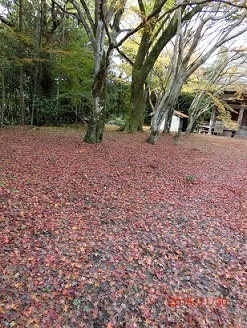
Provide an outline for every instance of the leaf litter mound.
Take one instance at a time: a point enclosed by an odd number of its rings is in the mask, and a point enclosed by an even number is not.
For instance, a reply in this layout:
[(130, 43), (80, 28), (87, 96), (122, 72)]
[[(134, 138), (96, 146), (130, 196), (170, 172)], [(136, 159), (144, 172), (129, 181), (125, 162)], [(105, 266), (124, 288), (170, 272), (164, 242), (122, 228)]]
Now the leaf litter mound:
[(171, 136), (162, 135), (156, 145), (146, 144), (144, 133), (135, 135), (106, 132), (103, 144), (93, 145), (82, 143), (82, 132), (70, 129), (43, 128), (37, 129), (5, 128), (0, 131), (0, 266), (1, 270), (0, 297), (0, 327), (130, 327), (246, 327), (246, 247), (247, 193), (247, 140), (197, 135), (183, 136), (176, 143)]

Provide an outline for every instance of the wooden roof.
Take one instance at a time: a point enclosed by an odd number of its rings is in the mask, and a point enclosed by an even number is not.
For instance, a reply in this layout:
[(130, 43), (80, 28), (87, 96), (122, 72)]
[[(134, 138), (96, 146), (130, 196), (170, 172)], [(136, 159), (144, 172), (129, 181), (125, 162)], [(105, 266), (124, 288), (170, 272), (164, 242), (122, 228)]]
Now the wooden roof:
[(226, 101), (228, 105), (229, 105), (234, 109), (239, 109), (242, 105), (246, 105), (247, 107), (247, 90), (242, 90), (240, 91), (233, 88), (231, 89), (225, 89), (223, 95), (222, 94), (222, 99)]
[(189, 116), (179, 111), (175, 110), (174, 113), (174, 115), (184, 118), (188, 118)]

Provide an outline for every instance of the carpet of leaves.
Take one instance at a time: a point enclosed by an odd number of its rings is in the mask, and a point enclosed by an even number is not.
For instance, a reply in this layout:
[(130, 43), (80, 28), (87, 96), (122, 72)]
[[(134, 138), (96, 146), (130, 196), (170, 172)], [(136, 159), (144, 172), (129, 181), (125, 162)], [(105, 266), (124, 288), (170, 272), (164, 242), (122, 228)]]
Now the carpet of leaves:
[[(104, 327), (108, 328), (161, 327), (246, 327), (246, 242), (247, 200), (247, 140), (201, 135), (183, 136), (176, 142), (169, 136), (162, 135), (155, 146), (145, 142), (146, 134), (131, 135), (114, 132), (106, 132), (103, 144), (91, 145), (82, 142), (82, 131), (70, 129), (46, 128), (35, 129), (19, 128), (4, 128), (0, 133), (0, 327)], [(194, 299), (193, 304), (180, 303), (171, 304), (174, 299)], [(215, 304), (218, 297), (227, 300), (227, 304)]]

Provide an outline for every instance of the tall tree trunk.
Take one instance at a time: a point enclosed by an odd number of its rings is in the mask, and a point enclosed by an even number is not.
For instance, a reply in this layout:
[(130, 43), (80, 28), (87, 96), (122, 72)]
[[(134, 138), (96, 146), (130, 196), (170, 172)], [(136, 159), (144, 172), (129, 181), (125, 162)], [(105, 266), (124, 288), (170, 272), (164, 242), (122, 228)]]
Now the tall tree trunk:
[(191, 133), (196, 120), (200, 111), (200, 102), (201, 102), (203, 98), (203, 94), (201, 93), (199, 94), (197, 94), (193, 100), (191, 105), (189, 109), (189, 123), (186, 129), (185, 134), (189, 134)]
[(195, 116), (189, 116), (189, 123), (186, 129), (185, 134), (191, 134), (192, 132), (192, 130), (196, 121), (197, 117)]
[(103, 91), (102, 93), (97, 96), (93, 97), (93, 107), (90, 113), (90, 117), (85, 137), (84, 136), (84, 141), (88, 143), (93, 143), (93, 144), (102, 142), (103, 138), (103, 134), (105, 123), (105, 109), (104, 111), (105, 103), (105, 96)]
[[(20, 121), (21, 125), (24, 125), (25, 123), (25, 114), (24, 95), (24, 76), (23, 65), (22, 63), (20, 67), (19, 78), (19, 84), (20, 102)], [(22, 33), (23, 27), (23, 1), (21, 0), (19, 0), (19, 32)], [(22, 49), (23, 47), (20, 39), (20, 51), (22, 54)]]
[(31, 126), (33, 126), (34, 122), (35, 109), (35, 105), (37, 89), (37, 83), (38, 67), (38, 63), (35, 63), (34, 74), (33, 81), (33, 85), (31, 87)]
[[(143, 117), (145, 112), (145, 101), (140, 101), (145, 99), (145, 84), (147, 80), (149, 74), (153, 68), (161, 52), (168, 43), (176, 34), (178, 22), (176, 14), (174, 14), (170, 20), (161, 34), (155, 42), (150, 42), (152, 35), (151, 31), (155, 28), (156, 21), (155, 20), (151, 23), (151, 27), (144, 33), (135, 59), (134, 68), (132, 73), (132, 89), (136, 91), (131, 93), (129, 112), (129, 117), (126, 126), (125, 131), (136, 132), (134, 131), (142, 130), (142, 127), (139, 129), (136, 128), (140, 126), (140, 121)], [(195, 15), (203, 9), (203, 5), (197, 5), (192, 9), (183, 15), (182, 22), (185, 22), (189, 20)], [(142, 77), (137, 82), (135, 78), (136, 73), (135, 69), (137, 69), (139, 77)], [(150, 49), (151, 44), (155, 44), (151, 50)], [(137, 97), (141, 97), (139, 103)], [(183, 13), (185, 8), (185, 7), (181, 9)], [(139, 87), (139, 91), (136, 89)], [(168, 22), (166, 20), (165, 24)]]
[(84, 140), (85, 142), (90, 143), (98, 143), (102, 142), (105, 123), (105, 89), (110, 60), (112, 52), (112, 48), (111, 50), (110, 47), (106, 53), (104, 49), (105, 33), (103, 21), (101, 16), (99, 14), (99, 18), (97, 27), (96, 38), (99, 41), (95, 44), (94, 51), (94, 68), (95, 74), (92, 91), (92, 109), (91, 107), (89, 122)]
[(174, 87), (169, 95), (167, 92), (166, 92), (160, 102), (156, 110), (152, 120), (150, 136), (147, 138), (147, 142), (154, 144), (158, 138), (159, 135), (162, 122), (165, 120), (164, 132), (169, 133), (173, 114), (174, 112), (176, 103), (182, 87), (182, 83), (177, 83), (176, 87)]
[[(37, 117), (36, 100), (41, 100), (42, 94), (42, 89), (41, 85), (42, 79), (42, 68), (45, 64), (45, 60), (41, 61), (37, 60), (34, 63), (32, 78), (30, 81), (31, 108), (31, 114), (30, 125), (32, 126), (38, 123)], [(35, 49), (36, 51), (36, 56), (39, 58), (44, 58), (44, 55), (42, 51), (42, 45), (44, 30), (46, 5), (45, 0), (41, 0), (37, 8), (37, 23), (36, 28), (37, 32), (36, 45)]]
[(163, 121), (166, 119), (167, 115), (167, 111), (162, 111), (161, 113), (161, 107), (162, 109), (161, 101), (160, 103), (154, 114), (152, 118), (150, 135), (149, 136), (146, 141), (151, 144), (155, 144), (155, 143), (157, 140), (160, 132), (160, 128)]
[(1, 74), (2, 90), (2, 100), (1, 113), (0, 126), (3, 127), (4, 123), (4, 119), (5, 103), (5, 84), (4, 71), (2, 66), (0, 64)]
[(24, 95), (24, 79), (23, 66), (21, 66), (20, 69), (19, 84), (20, 102), (20, 121), (21, 125), (24, 125), (25, 123), (25, 112)]
[[(102, 141), (105, 122), (105, 102), (105, 96), (106, 82), (110, 63), (113, 51), (114, 48), (118, 47), (117, 42), (117, 37), (121, 32), (120, 25), (122, 16), (125, 8), (126, 0), (116, 1), (109, 1), (96, 0), (92, 2), (88, 1), (80, 1), (72, 0), (68, 2), (73, 6), (72, 12), (67, 7), (65, 12), (75, 16), (74, 10), (77, 14), (76, 17), (84, 28), (89, 38), (94, 54), (94, 79), (92, 91), (92, 107), (90, 110), (89, 122), (85, 136), (83, 141), (90, 143), (99, 143)], [(94, 4), (94, 16), (91, 15), (93, 11), (92, 12), (93, 2)], [(62, 10), (65, 10), (60, 6), (58, 7)]]
[(174, 99), (173, 107), (170, 107), (170, 105), (167, 109), (167, 112), (164, 128), (163, 132), (168, 134), (169, 132), (170, 134), (170, 129), (172, 121), (172, 117), (174, 113), (176, 102), (177, 98), (175, 101)]
[[(124, 128), (124, 131), (134, 133), (140, 131), (144, 132), (143, 131), (144, 116), (145, 106), (145, 96), (144, 83), (142, 83), (142, 79), (140, 79), (140, 75), (138, 71), (133, 70), (131, 89), (130, 104), (128, 118)], [(138, 107), (138, 111), (136, 110)]]
[(93, 103), (91, 108), (89, 121), (85, 137), (84, 136), (84, 141), (90, 143), (98, 143), (102, 142), (105, 123), (105, 88), (107, 76), (107, 72), (109, 67), (109, 61), (106, 59), (104, 54), (102, 55), (101, 60), (101, 65), (97, 61), (95, 64), (95, 70), (98, 72), (95, 75), (92, 93)]

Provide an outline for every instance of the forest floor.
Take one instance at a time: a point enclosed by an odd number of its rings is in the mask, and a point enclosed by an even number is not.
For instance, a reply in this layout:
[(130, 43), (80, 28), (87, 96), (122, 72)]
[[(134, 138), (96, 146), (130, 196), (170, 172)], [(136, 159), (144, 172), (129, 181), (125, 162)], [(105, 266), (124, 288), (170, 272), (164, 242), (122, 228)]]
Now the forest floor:
[(247, 140), (195, 134), (181, 137), (176, 144), (171, 135), (161, 135), (156, 145), (145, 143), (146, 134), (128, 134), (111, 131), (106, 132), (103, 143), (96, 145), (82, 143), (82, 130), (59, 128), (5, 128), (0, 131), (0, 327), (42, 327), (46, 328), (95, 327), (103, 328), (138, 327), (164, 328), (171, 327), (228, 327), (247, 327), (246, 308), (246, 240), (247, 202)]

